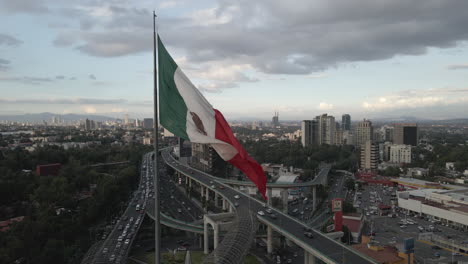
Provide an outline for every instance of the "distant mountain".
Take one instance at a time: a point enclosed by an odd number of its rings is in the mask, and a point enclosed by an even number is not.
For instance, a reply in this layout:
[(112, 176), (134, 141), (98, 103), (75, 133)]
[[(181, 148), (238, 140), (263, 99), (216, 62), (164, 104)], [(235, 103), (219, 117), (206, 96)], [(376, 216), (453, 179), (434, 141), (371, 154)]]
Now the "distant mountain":
[(75, 114), (63, 114), (63, 115), (46, 112), (42, 113), (27, 114), (19, 115), (0, 115), (0, 121), (14, 121), (21, 122), (40, 123), (44, 121), (51, 123), (53, 117), (60, 117), (63, 121), (68, 122), (72, 122), (81, 120), (85, 120), (87, 118), (96, 121), (101, 121), (115, 120), (115, 118), (106, 116), (87, 114), (89, 115)]

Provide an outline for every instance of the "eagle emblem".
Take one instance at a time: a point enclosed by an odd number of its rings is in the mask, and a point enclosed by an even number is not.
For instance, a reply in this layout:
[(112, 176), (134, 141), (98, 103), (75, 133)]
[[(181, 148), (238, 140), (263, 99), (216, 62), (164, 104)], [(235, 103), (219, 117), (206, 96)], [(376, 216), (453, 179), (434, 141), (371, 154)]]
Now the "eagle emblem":
[(199, 116), (195, 113), (194, 112), (190, 112), (193, 121), (196, 127), (198, 132), (206, 136), (207, 134), (204, 127), (203, 123)]

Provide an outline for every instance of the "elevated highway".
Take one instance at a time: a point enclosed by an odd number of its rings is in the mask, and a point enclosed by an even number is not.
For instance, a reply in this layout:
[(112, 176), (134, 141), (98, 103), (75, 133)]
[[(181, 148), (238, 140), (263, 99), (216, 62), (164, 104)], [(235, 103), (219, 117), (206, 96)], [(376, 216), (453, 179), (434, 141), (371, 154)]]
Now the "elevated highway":
[(310, 229), (313, 239), (304, 235), (305, 230), (309, 228), (306, 224), (276, 209), (272, 209), (278, 217), (275, 220), (267, 215), (263, 216), (258, 215), (257, 212), (265, 209), (265, 203), (241, 192), (216, 177), (192, 168), (180, 163), (171, 155), (169, 150), (165, 149), (161, 154), (165, 163), (179, 173), (181, 176), (186, 177), (190, 185), (195, 183), (200, 185), (202, 192), (206, 191), (208, 196), (208, 189), (216, 193), (226, 200), (233, 211), (243, 211), (247, 208), (251, 213), (255, 214), (257, 219), (268, 227), (267, 233), (267, 248), (270, 253), (272, 249), (272, 234), (274, 230), (301, 247), (305, 250), (305, 263), (315, 263), (315, 257), (326, 263), (354, 263), (358, 264), (365, 263), (376, 263), (375, 261), (344, 245), (328, 237), (322, 233), (314, 229)]

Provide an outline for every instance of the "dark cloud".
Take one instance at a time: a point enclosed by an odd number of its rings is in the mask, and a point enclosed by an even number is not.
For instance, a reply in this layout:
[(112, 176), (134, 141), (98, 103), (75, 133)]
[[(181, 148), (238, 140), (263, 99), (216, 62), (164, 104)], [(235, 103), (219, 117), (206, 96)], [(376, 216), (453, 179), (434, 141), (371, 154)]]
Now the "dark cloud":
[(16, 82), (25, 84), (38, 85), (45, 83), (49, 83), (54, 81), (54, 80), (50, 78), (38, 77), (22, 76), (24, 77), (0, 77), (0, 81), (5, 82)]
[(22, 41), (10, 35), (0, 33), (0, 45), (15, 46), (17, 46), (23, 43)]
[(450, 65), (447, 67), (449, 70), (453, 70), (468, 69), (468, 64), (458, 64), (456, 65)]
[(3, 10), (2, 9), (8, 13), (45, 13), (49, 12), (49, 10), (46, 5), (45, 1), (41, 0), (0, 0), (0, 10)]
[(90, 74), (89, 77), (90, 79), (95, 80), (96, 80), (96, 78), (94, 74)]

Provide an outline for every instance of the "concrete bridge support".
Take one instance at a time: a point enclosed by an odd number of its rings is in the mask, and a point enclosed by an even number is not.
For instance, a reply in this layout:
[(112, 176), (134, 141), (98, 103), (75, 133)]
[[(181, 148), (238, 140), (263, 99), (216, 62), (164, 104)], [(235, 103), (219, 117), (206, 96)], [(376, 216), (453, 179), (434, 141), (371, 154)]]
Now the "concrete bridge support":
[(314, 264), (316, 263), (316, 259), (315, 256), (306, 251), (304, 251), (304, 264)]
[(312, 212), (315, 212), (317, 204), (316, 190), (316, 186), (315, 185), (311, 188), (313, 188), (312, 191), (313, 196), (312, 198), (313, 202), (312, 200), (313, 205), (312, 208)]
[(222, 198), (222, 209), (224, 210), (228, 210), (228, 208), (229, 204), (228, 204), (227, 200)]
[(218, 193), (215, 192), (214, 196), (216, 197), (214, 197), (215, 199), (214, 198), (215, 207), (218, 207), (219, 204), (218, 199), (219, 201), (219, 197)]
[(267, 188), (267, 192), (268, 204), (271, 208), (272, 206), (272, 197), (273, 199), (272, 194), (272, 188)]
[(209, 198), (209, 192), (210, 190), (207, 186), (206, 189), (206, 199), (208, 202)]
[(208, 228), (208, 224), (205, 220), (204, 225), (204, 238), (203, 236), (204, 242), (204, 254), (209, 254), (209, 239), (208, 241), (209, 237)]
[(283, 213), (287, 214), (288, 212), (288, 189), (283, 189), (281, 192), (283, 207)]
[(267, 252), (268, 254), (272, 254), (273, 250), (273, 231), (271, 227), (272, 226), (267, 226)]

